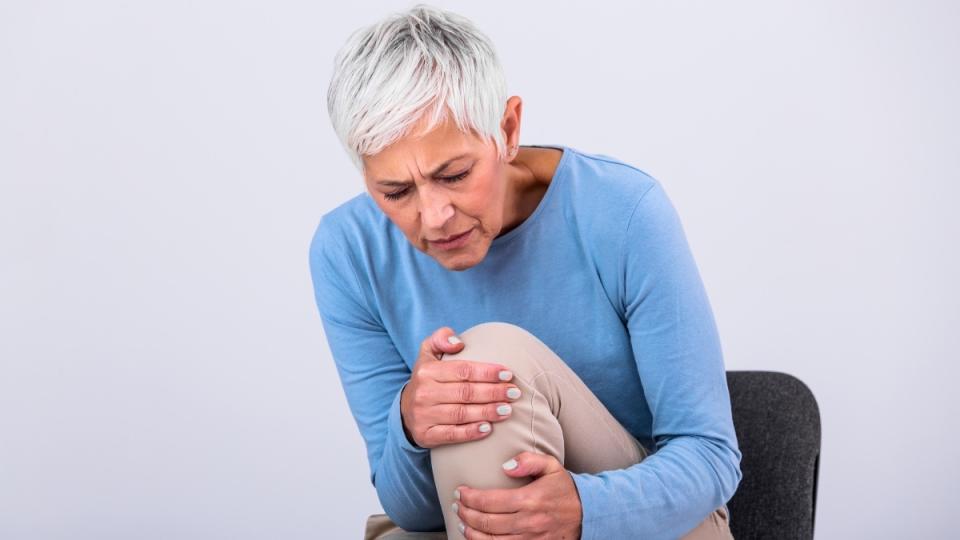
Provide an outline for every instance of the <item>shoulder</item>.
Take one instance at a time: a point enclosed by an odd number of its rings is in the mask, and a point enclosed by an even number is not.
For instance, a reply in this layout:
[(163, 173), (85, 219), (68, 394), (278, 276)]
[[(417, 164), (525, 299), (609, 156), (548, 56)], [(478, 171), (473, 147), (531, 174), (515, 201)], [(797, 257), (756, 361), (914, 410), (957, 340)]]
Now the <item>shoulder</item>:
[(634, 164), (606, 154), (594, 153), (568, 147), (570, 158), (566, 166), (570, 188), (582, 195), (576, 200), (602, 204), (629, 205), (638, 201), (651, 189), (658, 185), (658, 180)]
[(366, 192), (362, 192), (322, 215), (310, 241), (309, 250), (309, 266), (317, 302), (322, 315), (331, 320), (340, 320), (348, 313), (366, 313), (366, 304), (362, 284), (362, 273), (366, 270), (363, 262), (366, 258), (364, 252), (371, 249), (372, 233), (377, 227), (382, 214)]
[(388, 218), (378, 209), (367, 192), (361, 192), (321, 216), (313, 234), (310, 244), (311, 259), (322, 253), (344, 256), (348, 255), (347, 251), (352, 251), (364, 246), (368, 246), (389, 229)]
[(342, 267), (350, 265), (354, 256), (348, 247), (354, 244), (349, 240), (363, 234), (362, 223), (370, 218), (364, 199), (367, 193), (361, 193), (348, 200), (321, 216), (309, 243), (309, 262), (315, 283), (343, 271)]
[(322, 215), (310, 241), (309, 252), (309, 263), (315, 284), (328, 281), (346, 284), (358, 294), (370, 295), (370, 283), (375, 275), (390, 275), (391, 268), (402, 258), (408, 249), (408, 241), (376, 204), (367, 192), (363, 191)]
[(571, 153), (561, 172), (566, 175), (561, 180), (565, 185), (565, 211), (585, 234), (600, 244), (596, 246), (602, 249), (605, 243), (608, 250), (617, 250), (635, 213), (642, 212), (640, 202), (652, 193), (664, 191), (661, 184), (655, 177), (633, 164), (609, 155), (584, 151), (567, 147)]

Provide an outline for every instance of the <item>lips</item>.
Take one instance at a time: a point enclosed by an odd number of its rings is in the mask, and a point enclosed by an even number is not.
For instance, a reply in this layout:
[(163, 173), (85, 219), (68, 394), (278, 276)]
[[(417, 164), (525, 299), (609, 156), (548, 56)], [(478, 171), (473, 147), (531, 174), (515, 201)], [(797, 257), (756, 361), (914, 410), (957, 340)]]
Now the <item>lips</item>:
[(446, 243), (456, 239), (460, 237), (469, 232), (469, 230), (465, 232), (445, 238), (441, 239), (430, 240), (431, 242), (438, 243)]
[(438, 240), (427, 240), (431, 245), (442, 250), (446, 250), (455, 249), (464, 245), (471, 235), (473, 228), (471, 228), (464, 232), (453, 236)]

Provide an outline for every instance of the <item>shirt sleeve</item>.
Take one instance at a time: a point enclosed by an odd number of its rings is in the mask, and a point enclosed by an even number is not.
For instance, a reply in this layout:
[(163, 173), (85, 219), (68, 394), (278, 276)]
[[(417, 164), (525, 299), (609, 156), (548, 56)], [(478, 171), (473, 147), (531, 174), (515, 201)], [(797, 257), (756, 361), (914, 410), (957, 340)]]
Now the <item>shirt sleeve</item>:
[(682, 537), (733, 496), (742, 476), (739, 466), (741, 457), (732, 420), (731, 407), (719, 337), (706, 293), (675, 208), (656, 180), (637, 203), (628, 222), (620, 257), (620, 295), (640, 380), (652, 417), (652, 434), (656, 447), (648, 458), (628, 468), (592, 474), (570, 473), (578, 490), (583, 508), (582, 540), (615, 538), (674, 539)]
[(352, 414), (365, 442), (370, 471), (370, 478), (385, 512), (394, 523), (407, 531), (425, 531), (444, 530), (443, 517), (433, 478), (428, 449), (413, 445), (404, 432), (400, 410), (400, 395), (411, 374), (379, 318), (366, 307), (358, 275), (350, 257), (332, 226), (325, 226), (322, 219), (310, 245), (310, 267), (316, 300), (326, 337)]

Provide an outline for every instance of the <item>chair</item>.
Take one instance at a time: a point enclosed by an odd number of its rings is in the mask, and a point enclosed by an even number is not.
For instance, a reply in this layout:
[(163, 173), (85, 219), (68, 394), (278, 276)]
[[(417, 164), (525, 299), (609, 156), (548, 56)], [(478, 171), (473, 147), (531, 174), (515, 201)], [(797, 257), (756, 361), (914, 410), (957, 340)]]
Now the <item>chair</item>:
[(729, 502), (731, 532), (736, 540), (771, 539), (813, 539), (820, 455), (821, 429), (819, 409), (814, 395), (802, 381), (786, 373), (767, 371), (727, 371), (727, 377), (734, 423), (742, 456), (741, 467), (743, 478), (736, 492)]
[[(804, 383), (789, 374), (769, 371), (727, 371), (727, 377), (735, 429), (742, 454), (741, 467), (743, 478), (736, 492), (729, 502), (731, 532), (736, 540), (772, 539), (781, 540), (813, 538), (820, 450), (821, 432), (819, 409), (815, 397)], [(427, 538), (431, 534), (443, 537), (445, 533), (402, 533), (382, 513), (368, 517), (366, 538)]]

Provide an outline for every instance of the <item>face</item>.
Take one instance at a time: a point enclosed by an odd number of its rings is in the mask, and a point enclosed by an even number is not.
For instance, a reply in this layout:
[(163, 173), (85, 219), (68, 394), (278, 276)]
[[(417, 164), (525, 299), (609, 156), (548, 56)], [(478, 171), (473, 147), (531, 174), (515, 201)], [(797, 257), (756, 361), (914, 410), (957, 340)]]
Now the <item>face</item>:
[[(508, 164), (498, 158), (496, 145), (473, 134), (461, 132), (453, 121), (444, 121), (431, 131), (423, 134), (417, 125), (411, 135), (399, 140), (376, 155), (364, 157), (364, 176), (368, 192), (380, 208), (416, 248), (434, 258), (444, 267), (451, 270), (463, 270), (478, 264), (485, 256), (493, 239), (499, 235), (505, 221), (508, 183)], [(508, 136), (507, 146), (513, 144)]]

